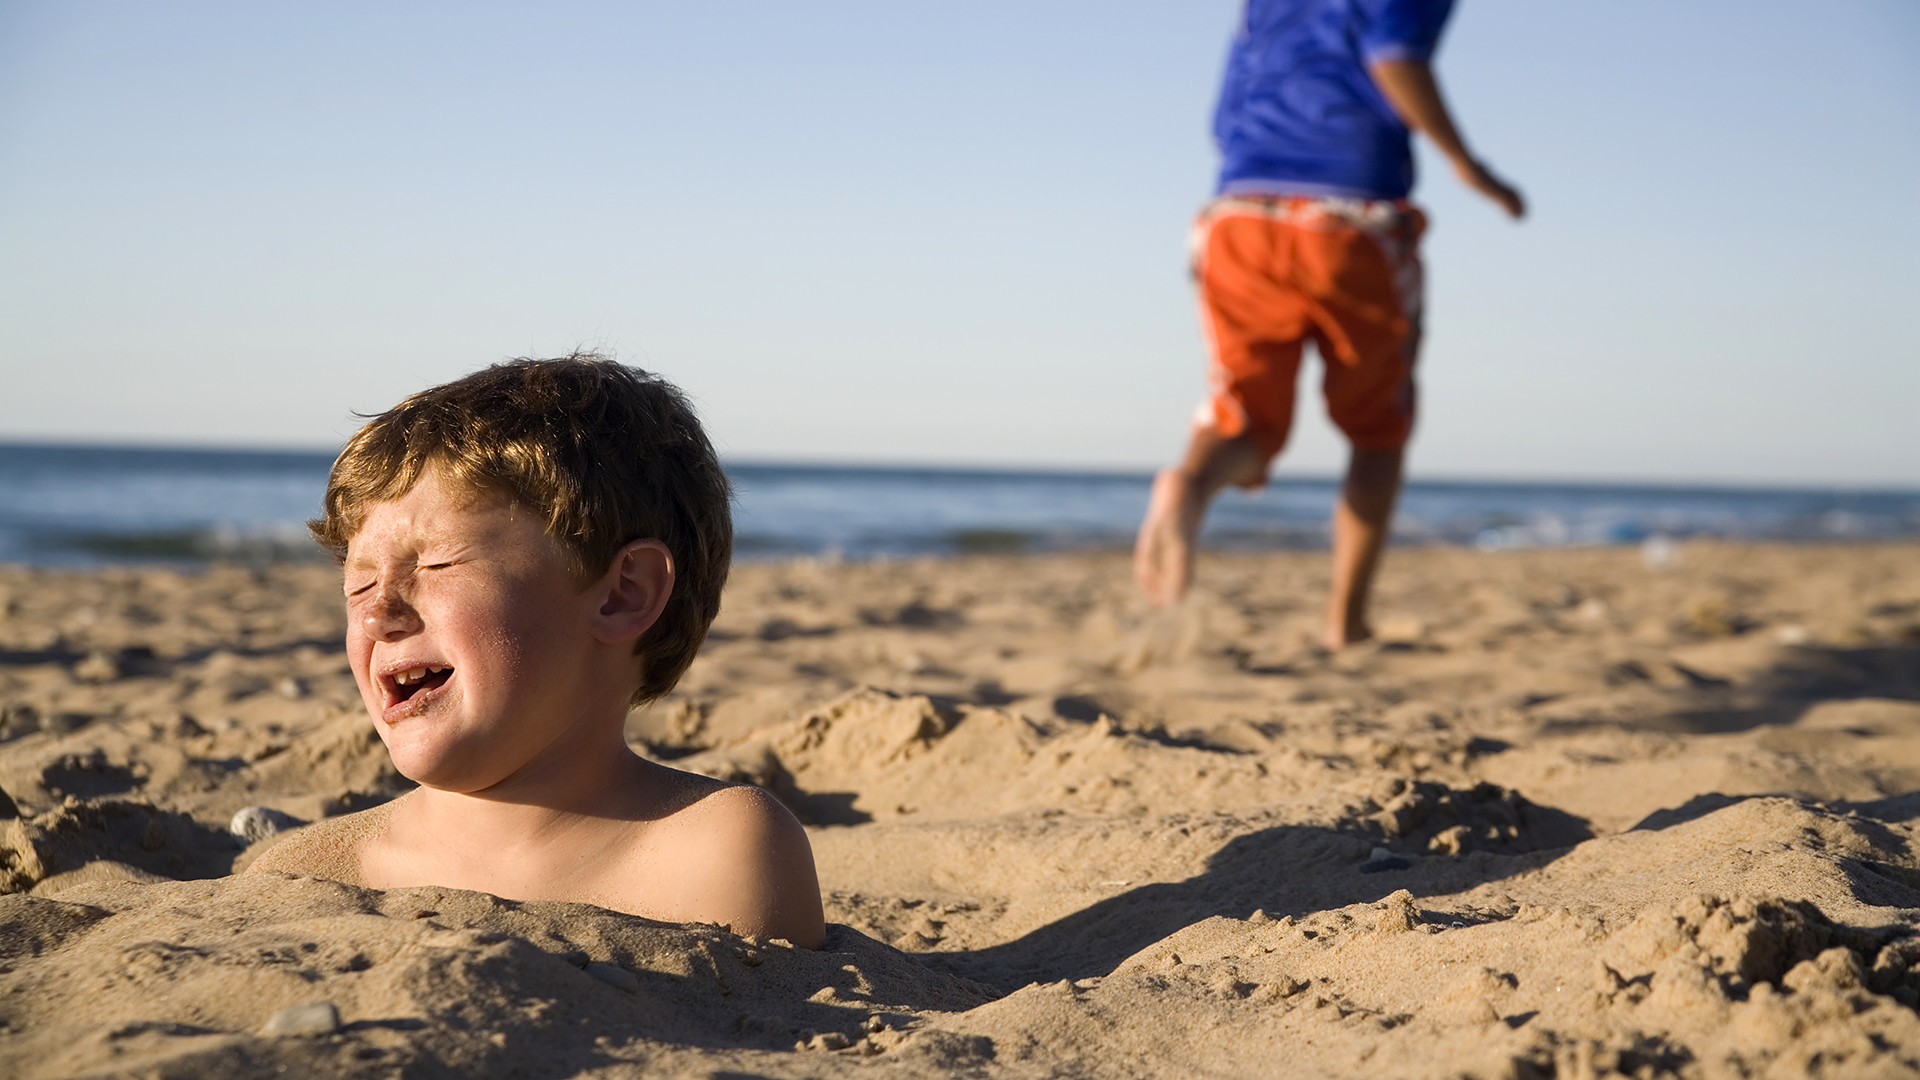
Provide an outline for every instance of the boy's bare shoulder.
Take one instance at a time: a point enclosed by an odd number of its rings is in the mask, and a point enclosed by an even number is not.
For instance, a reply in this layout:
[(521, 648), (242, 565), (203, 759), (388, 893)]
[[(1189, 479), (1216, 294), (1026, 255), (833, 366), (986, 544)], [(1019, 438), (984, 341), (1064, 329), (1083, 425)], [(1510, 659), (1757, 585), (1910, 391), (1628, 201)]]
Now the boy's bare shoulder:
[(726, 909), (711, 920), (729, 923), (736, 932), (770, 938), (781, 937), (807, 947), (817, 947), (825, 930), (810, 842), (799, 820), (774, 796), (761, 788), (674, 771), (680, 790), (676, 809), (655, 824), (656, 852), (683, 868), (689, 890)]
[(664, 810), (651, 827), (658, 842), (669, 846), (694, 841), (715, 856), (735, 857), (769, 853), (797, 845), (811, 855), (804, 830), (790, 810), (773, 795), (760, 787), (662, 767), (669, 791)]
[(393, 804), (384, 804), (367, 810), (315, 822), (285, 834), (247, 866), (243, 873), (274, 872), (307, 875), (356, 885), (363, 884), (362, 856), (369, 842), (385, 833)]
[(789, 836), (805, 841), (804, 830), (791, 811), (771, 793), (755, 785), (696, 776), (687, 787), (685, 804), (668, 817), (676, 826), (719, 830), (743, 841), (762, 835), (769, 840)]

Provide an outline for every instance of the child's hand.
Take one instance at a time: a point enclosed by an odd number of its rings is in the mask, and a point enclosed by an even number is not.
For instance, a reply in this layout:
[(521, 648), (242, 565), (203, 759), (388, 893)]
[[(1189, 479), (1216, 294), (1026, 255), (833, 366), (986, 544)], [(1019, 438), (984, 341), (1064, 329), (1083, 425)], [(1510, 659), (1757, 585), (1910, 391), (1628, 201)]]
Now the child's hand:
[(1514, 219), (1524, 218), (1525, 202), (1520, 192), (1497, 176), (1482, 163), (1470, 157), (1462, 157), (1455, 162), (1455, 169), (1463, 183), (1498, 204)]

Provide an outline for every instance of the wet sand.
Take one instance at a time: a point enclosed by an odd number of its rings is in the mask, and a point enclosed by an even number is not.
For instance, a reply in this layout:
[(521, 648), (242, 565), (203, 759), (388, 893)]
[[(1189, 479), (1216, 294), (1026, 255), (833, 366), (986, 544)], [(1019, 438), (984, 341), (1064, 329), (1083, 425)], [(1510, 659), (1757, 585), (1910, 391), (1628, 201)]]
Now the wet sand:
[(839, 565), (811, 562), (739, 566), (711, 642), (677, 692), (629, 720), (635, 746), (675, 765), (767, 785), (809, 824), (832, 928), (822, 953), (571, 905), (517, 903), (445, 889), (367, 891), (306, 878), (221, 876), (258, 854), (228, 832), (235, 811), (260, 805), (304, 821), (372, 805), (403, 790), (361, 709), (343, 658), (336, 576), (324, 566), (63, 572), (0, 567), (0, 782), (17, 810), (0, 824), (0, 1068), (6, 1076), (529, 1075), (1249, 1076), (1906, 1076), (1920, 1071), (1920, 546), (1751, 546), (1695, 543), (1652, 565), (1639, 549), (1393, 552), (1379, 587), (1379, 641), (1332, 656), (1313, 648), (1327, 577), (1319, 554), (1205, 557), (1192, 601), (1173, 613), (1147, 609), (1120, 554)]

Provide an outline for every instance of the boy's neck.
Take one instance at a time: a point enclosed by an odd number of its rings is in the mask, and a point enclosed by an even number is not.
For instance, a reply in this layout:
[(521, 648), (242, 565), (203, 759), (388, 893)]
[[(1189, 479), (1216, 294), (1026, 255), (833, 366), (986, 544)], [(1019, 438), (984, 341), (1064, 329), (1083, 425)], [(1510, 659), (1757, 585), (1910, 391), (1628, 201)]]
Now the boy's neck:
[(633, 842), (634, 830), (661, 816), (659, 787), (648, 774), (658, 769), (620, 744), (605, 754), (606, 764), (590, 773), (570, 769), (568, 778), (519, 775), (486, 791), (465, 793), (423, 786), (391, 805), (379, 842), (361, 853), (360, 873), (373, 884), (427, 881), (519, 899), (579, 899), (609, 907), (615, 899), (602, 893), (605, 872)]
[(408, 800), (407, 813), (423, 824), (445, 823), (448, 836), (466, 838), (483, 847), (545, 836), (555, 828), (601, 820), (636, 820), (645, 817), (650, 794), (649, 767), (616, 733), (584, 745), (559, 746), (498, 784), (476, 792), (460, 792), (421, 786)]

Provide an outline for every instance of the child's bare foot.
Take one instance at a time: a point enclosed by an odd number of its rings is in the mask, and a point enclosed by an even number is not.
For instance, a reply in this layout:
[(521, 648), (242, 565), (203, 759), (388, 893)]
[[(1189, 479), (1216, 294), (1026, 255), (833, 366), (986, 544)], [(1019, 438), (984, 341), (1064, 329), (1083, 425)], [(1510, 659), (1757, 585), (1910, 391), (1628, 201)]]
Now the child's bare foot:
[(1330, 620), (1325, 640), (1326, 649), (1336, 652), (1345, 648), (1365, 642), (1373, 638), (1373, 630), (1363, 619), (1345, 620), (1338, 618)]
[(1327, 651), (1337, 651), (1373, 640), (1373, 626), (1368, 626), (1365, 611), (1354, 611), (1354, 603), (1335, 598), (1327, 607)]
[(1154, 480), (1148, 510), (1138, 535), (1134, 556), (1136, 579), (1152, 604), (1163, 607), (1176, 603), (1184, 597), (1191, 582), (1194, 544), (1204, 511), (1204, 499), (1195, 491), (1193, 482), (1174, 468), (1159, 473)]

